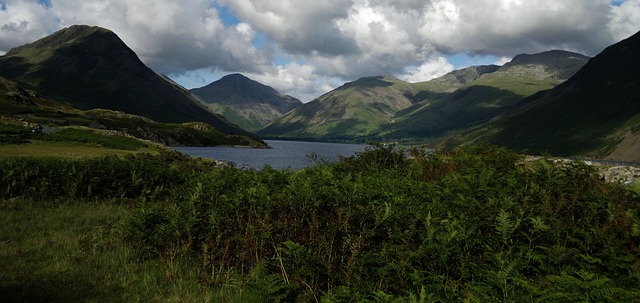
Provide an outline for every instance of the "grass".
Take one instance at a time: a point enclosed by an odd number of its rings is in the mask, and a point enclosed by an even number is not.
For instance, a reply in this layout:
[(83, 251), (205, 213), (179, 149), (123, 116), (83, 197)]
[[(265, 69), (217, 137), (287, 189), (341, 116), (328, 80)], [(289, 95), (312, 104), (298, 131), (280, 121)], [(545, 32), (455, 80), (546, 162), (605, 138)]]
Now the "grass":
[(257, 296), (251, 289), (247, 289), (247, 280), (240, 277), (240, 273), (231, 272), (217, 275), (218, 281), (215, 285), (203, 284), (201, 280), (201, 272), (193, 269), (195, 264), (176, 259), (145, 259), (121, 237), (121, 224), (131, 216), (131, 206), (122, 203), (99, 201), (30, 202), (19, 200), (0, 202), (0, 284), (0, 302), (190, 302), (262, 302), (265, 298)]
[(25, 144), (20, 144), (0, 145), (0, 158), (11, 157), (49, 157), (74, 158), (97, 157), (107, 155), (115, 155), (121, 157), (130, 154), (136, 154), (146, 152), (157, 153), (157, 150), (149, 148), (134, 150), (127, 150), (107, 148), (98, 145), (73, 142), (52, 142), (35, 141)]
[(154, 260), (140, 260), (131, 248), (120, 240), (117, 225), (131, 213), (127, 206), (113, 202), (52, 202), (40, 203), (11, 200), (0, 203), (0, 269), (0, 302), (206, 302), (207, 292), (188, 271), (181, 271), (178, 264), (169, 264)]
[[(64, 301), (71, 302), (89, 298), (116, 298), (121, 291), (120, 287), (102, 285), (98, 286), (96, 282), (101, 279), (99, 271), (110, 265), (97, 259), (92, 250), (98, 243), (91, 243), (94, 237), (99, 234), (110, 221), (118, 220), (123, 212), (115, 206), (102, 204), (96, 205), (61, 205), (53, 207), (16, 204), (5, 202), (0, 217), (3, 223), (0, 231), (2, 263), (3, 271), (0, 275), (2, 282), (0, 298), (4, 302), (60, 302)], [(91, 271), (92, 265), (96, 265), (95, 269)], [(122, 251), (113, 253), (127, 253)]]

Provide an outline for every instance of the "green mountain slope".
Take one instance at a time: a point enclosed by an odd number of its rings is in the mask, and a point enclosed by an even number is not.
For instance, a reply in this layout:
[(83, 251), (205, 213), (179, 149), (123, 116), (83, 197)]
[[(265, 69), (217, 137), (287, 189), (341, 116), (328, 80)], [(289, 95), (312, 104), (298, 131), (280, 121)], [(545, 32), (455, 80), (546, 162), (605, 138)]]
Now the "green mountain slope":
[[(105, 147), (102, 143), (107, 142), (112, 148), (115, 141), (117, 146), (145, 146), (152, 142), (164, 145), (214, 146), (219, 145), (240, 145), (258, 147), (268, 147), (262, 141), (251, 138), (247, 136), (226, 134), (206, 123), (201, 122), (175, 123), (160, 123), (144, 117), (105, 109), (79, 110), (72, 107), (44, 97), (33, 91), (25, 88), (15, 81), (0, 77), (0, 147), (9, 144), (24, 144), (43, 141), (48, 143), (53, 140), (71, 143), (97, 143)], [(44, 126), (44, 133), (32, 133), (31, 129), (39, 125)], [(124, 144), (120, 141), (129, 141)], [(136, 139), (141, 142), (135, 143)], [(45, 144), (44, 148), (49, 149)]]
[[(419, 94), (425, 98), (415, 105), (396, 114), (395, 123), (381, 132), (383, 136), (394, 140), (411, 138), (424, 139), (436, 138), (452, 132), (459, 132), (486, 122), (514, 106), (524, 98), (539, 91), (549, 89), (559, 84), (578, 71), (587, 62), (588, 57), (579, 54), (563, 51), (550, 51), (532, 55), (518, 55), (510, 62), (492, 72), (483, 73), (464, 81), (455, 82), (447, 81), (455, 90), (451, 92), (434, 91), (426, 90)], [(428, 82), (442, 83), (443, 79), (452, 78), (451, 74)]]
[(549, 89), (562, 82), (575, 73), (588, 61), (588, 57), (574, 53), (562, 51), (550, 51), (532, 55), (520, 55), (504, 66), (475, 66), (455, 71), (433, 80), (417, 83), (407, 83), (391, 77), (370, 77), (349, 83), (310, 102), (301, 106), (259, 131), (264, 136), (277, 137), (328, 139), (364, 139), (400, 141), (405, 140), (417, 141), (432, 140), (448, 134), (460, 132), (481, 125), (509, 109), (525, 97), (542, 90)]
[(640, 55), (640, 32), (609, 47), (592, 59), (577, 73), (567, 81), (550, 90), (532, 96), (522, 101), (520, 105), (501, 118), (485, 126), (472, 131), (448, 142), (461, 143), (483, 140), (521, 150), (526, 149), (532, 152), (547, 152), (561, 156), (586, 155), (626, 160), (640, 160)]
[(199, 121), (209, 123), (221, 131), (231, 133), (246, 133), (236, 127), (231, 125), (221, 117), (217, 116), (200, 104), (186, 91), (170, 83), (144, 65), (133, 51), (122, 42), (115, 33), (103, 28), (78, 25), (66, 28), (35, 42), (15, 48), (0, 58), (0, 76), (16, 80), (27, 85), (48, 97), (70, 104), (79, 109), (105, 108), (143, 116), (162, 122), (180, 123), (194, 121)]
[(382, 77), (366, 77), (346, 84), (308, 103), (302, 105), (260, 130), (258, 134), (271, 137), (306, 138), (323, 138), (327, 139), (352, 138), (371, 135), (379, 131), (381, 127), (391, 122), (395, 113), (410, 106), (415, 102), (414, 97), (418, 91), (410, 84), (389, 76)]
[(206, 105), (213, 111), (223, 116), (231, 122), (247, 130), (253, 131), (261, 128), (303, 103), (299, 100), (290, 96), (281, 94), (271, 87), (262, 84), (256, 81), (250, 79), (240, 74), (232, 74), (224, 77), (206, 86), (190, 90), (193, 95)]

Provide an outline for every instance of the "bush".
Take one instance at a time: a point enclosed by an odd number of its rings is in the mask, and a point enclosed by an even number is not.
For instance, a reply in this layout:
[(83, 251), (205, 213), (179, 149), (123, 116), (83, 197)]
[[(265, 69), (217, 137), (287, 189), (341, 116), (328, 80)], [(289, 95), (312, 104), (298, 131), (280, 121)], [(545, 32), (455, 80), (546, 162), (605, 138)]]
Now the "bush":
[(138, 139), (115, 135), (111, 136), (98, 134), (91, 130), (68, 128), (64, 128), (59, 131), (41, 136), (37, 137), (41, 140), (56, 142), (75, 142), (93, 144), (99, 145), (106, 148), (109, 148), (125, 150), (136, 150), (142, 148), (147, 147), (147, 144)]
[[(213, 285), (220, 273), (241, 271), (250, 273), (257, 271), (272, 285), (274, 276), (280, 277), (281, 300), (311, 301), (321, 297), (328, 301), (372, 301), (399, 298), (409, 301), (428, 293), (431, 299), (445, 301), (522, 301), (545, 300), (583, 287), (609, 301), (638, 298), (638, 231), (638, 198), (625, 189), (605, 183), (585, 164), (558, 165), (546, 160), (526, 163), (522, 157), (507, 150), (491, 146), (439, 151), (409, 161), (402, 150), (379, 146), (335, 164), (323, 164), (302, 171), (244, 170), (226, 167), (198, 175), (188, 183), (182, 196), (172, 196), (165, 202), (148, 204), (137, 210), (127, 230), (131, 243), (138, 243), (149, 257), (179, 256), (197, 261), (206, 280)], [(576, 284), (568, 277), (579, 277), (584, 273), (592, 273), (591, 279), (607, 283)], [(559, 288), (552, 281), (569, 281)]]
[(114, 157), (80, 160), (42, 159), (7, 159), (0, 161), (2, 199), (52, 200), (61, 199), (101, 200), (124, 199), (136, 207), (122, 228), (123, 237), (136, 248), (140, 258), (159, 258), (165, 265), (179, 261), (199, 275), (203, 285), (223, 288), (229, 275), (245, 277), (242, 284), (246, 289), (237, 298), (273, 302), (378, 302), (457, 301), (480, 302), (561, 302), (576, 299), (598, 302), (631, 302), (640, 300), (640, 240), (639, 197), (630, 190), (602, 181), (593, 169), (581, 163), (556, 163), (546, 160), (526, 161), (519, 155), (498, 147), (486, 146), (430, 152), (414, 150), (410, 160), (404, 151), (386, 146), (378, 146), (334, 164), (321, 164), (299, 171), (270, 169), (244, 170), (189, 158), (170, 151), (156, 156), (145, 154), (119, 159)]

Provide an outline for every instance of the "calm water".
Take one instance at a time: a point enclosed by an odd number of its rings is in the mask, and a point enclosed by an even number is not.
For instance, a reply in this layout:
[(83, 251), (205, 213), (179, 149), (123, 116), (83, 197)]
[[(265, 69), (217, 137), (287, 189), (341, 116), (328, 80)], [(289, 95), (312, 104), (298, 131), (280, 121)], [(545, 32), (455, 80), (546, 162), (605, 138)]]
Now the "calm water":
[(312, 160), (307, 156), (315, 153), (318, 157), (318, 160), (322, 159), (329, 162), (334, 162), (338, 160), (340, 156), (346, 157), (365, 150), (365, 145), (312, 142), (290, 141), (264, 140), (272, 149), (235, 148), (231, 147), (173, 147), (176, 151), (192, 156), (219, 160), (230, 161), (236, 163), (237, 167), (260, 168), (267, 164), (274, 168), (279, 169), (291, 168), (292, 169), (300, 169), (312, 165)]

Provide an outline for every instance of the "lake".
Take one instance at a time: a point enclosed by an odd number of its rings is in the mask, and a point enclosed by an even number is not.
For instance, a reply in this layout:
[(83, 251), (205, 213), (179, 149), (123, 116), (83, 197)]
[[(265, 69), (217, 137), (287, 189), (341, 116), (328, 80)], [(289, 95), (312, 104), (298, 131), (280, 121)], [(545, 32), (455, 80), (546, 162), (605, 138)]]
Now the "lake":
[(313, 163), (309, 156), (313, 154), (317, 155), (318, 162), (321, 159), (328, 162), (334, 162), (338, 160), (340, 156), (347, 157), (363, 151), (367, 145), (357, 144), (349, 144), (314, 142), (292, 141), (264, 140), (272, 149), (261, 149), (238, 147), (173, 147), (173, 149), (187, 155), (218, 160), (234, 162), (237, 167), (255, 168), (258, 169), (268, 165), (276, 169), (301, 169), (312, 165)]

